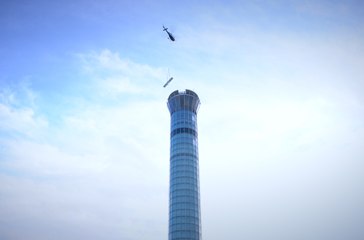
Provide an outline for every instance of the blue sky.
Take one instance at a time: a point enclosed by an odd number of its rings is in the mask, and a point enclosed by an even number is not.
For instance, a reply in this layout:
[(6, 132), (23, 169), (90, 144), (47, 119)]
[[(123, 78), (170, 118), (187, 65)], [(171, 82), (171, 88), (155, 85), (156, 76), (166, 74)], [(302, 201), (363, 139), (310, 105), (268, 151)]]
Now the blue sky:
[[(168, 95), (175, 90), (191, 89), (199, 95), (202, 103), (198, 114), (199, 133), (202, 218), (202, 234), (205, 239), (363, 239), (364, 196), (363, 183), (364, 113), (364, 7), (362, 1), (205, 1), (196, 2), (148, 1), (40, 1), (1, 1), (0, 9), (0, 239), (168, 239), (169, 114), (166, 105)], [(166, 25), (176, 37), (176, 42), (170, 42), (161, 26)], [(166, 89), (162, 87), (168, 78), (168, 72), (175, 78)]]

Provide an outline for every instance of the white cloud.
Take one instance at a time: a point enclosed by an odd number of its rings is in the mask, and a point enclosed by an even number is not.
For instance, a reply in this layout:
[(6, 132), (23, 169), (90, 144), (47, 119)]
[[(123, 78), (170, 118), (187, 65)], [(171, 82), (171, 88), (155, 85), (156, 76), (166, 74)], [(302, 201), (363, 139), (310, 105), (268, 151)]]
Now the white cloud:
[(6, 131), (11, 130), (16, 131), (20, 133), (25, 133), (26, 135), (30, 135), (32, 131), (36, 128), (44, 126), (46, 126), (46, 121), (40, 118), (36, 119), (34, 115), (35, 115), (33, 110), (29, 108), (21, 109), (14, 109), (2, 104), (0, 104), (0, 116), (2, 120), (0, 127), (3, 131)]
[[(221, 61), (213, 60), (202, 69), (201, 78), (195, 79), (191, 73), (183, 73), (173, 86), (194, 87), (202, 102), (199, 114), (199, 132), (201, 175), (202, 222), (208, 238), (217, 240), (217, 236), (238, 235), (266, 238), (257, 226), (266, 226), (276, 239), (287, 226), (303, 234), (299, 224), (312, 230), (311, 221), (324, 228), (332, 227), (339, 223), (347, 227), (341, 219), (336, 222), (325, 222), (327, 212), (338, 212), (334, 217), (358, 218), (362, 208), (359, 200), (364, 198), (359, 183), (362, 177), (361, 158), (363, 123), (362, 101), (352, 86), (341, 87), (347, 64), (340, 75), (318, 71), (320, 67), (327, 69), (338, 64), (335, 58), (327, 64), (322, 61), (332, 54), (321, 43), (312, 47), (296, 39), (286, 39), (280, 43), (277, 38), (272, 45), (264, 45), (255, 60), (262, 66), (262, 73), (245, 72), (246, 68), (239, 69), (237, 63), (231, 72), (229, 63), (243, 59), (236, 55), (220, 68)], [(36, 106), (13, 107), (14, 95), (10, 93), (1, 106), (1, 112), (8, 125), (2, 125), (4, 130), (24, 132), (32, 128), (32, 139), (17, 138), (10, 140), (2, 136), (0, 153), (2, 158), (0, 196), (5, 196), (0, 216), (13, 216), (7, 221), (28, 235), (50, 237), (41, 231), (45, 225), (67, 239), (87, 238), (104, 239), (98, 229), (109, 233), (109, 238), (138, 239), (158, 239), (167, 232), (169, 117), (165, 103), (168, 95), (158, 82), (163, 74), (163, 70), (121, 58), (117, 52), (104, 51), (79, 55), (87, 77), (91, 77), (90, 92), (85, 96), (79, 96), (83, 104), (73, 106), (59, 116), (61, 122), (58, 126), (43, 123)], [(282, 51), (275, 49), (269, 51), (270, 46), (289, 46)], [(329, 77), (334, 77), (332, 87), (327, 89)], [(240, 222), (251, 229), (242, 231)], [(345, 53), (346, 59), (352, 62), (354, 58)], [(293, 232), (288, 232), (291, 239), (298, 235)], [(286, 66), (290, 67), (288, 73), (281, 70)], [(304, 65), (299, 65), (308, 60), (314, 61)], [(345, 207), (345, 203), (352, 203), (351, 207)], [(358, 79), (350, 79), (351, 84)], [(290, 56), (291, 50), (296, 57)]]
[[(240, 1), (230, 4), (213, 2), (206, 4), (161, 4), (154, 1), (147, 6), (153, 9), (112, 0), (109, 4), (80, 1), (70, 4), (31, 6), (46, 12), (56, 9), (58, 17), (36, 14), (28, 8), (12, 4), (9, 11), (22, 29), (42, 28), (41, 37), (23, 39), (17, 37), (21, 31), (10, 26), (4, 40), (12, 45), (3, 57), (0, 97), (0, 239), (11, 239), (167, 239), (168, 215), (169, 114), (166, 105), (167, 95), (176, 88), (195, 90), (202, 102), (198, 118), (199, 128), (202, 225), (203, 239), (363, 239), (364, 194), (363, 190), (364, 108), (363, 88), (364, 56), (361, 5), (354, 1), (335, 3), (328, 1)], [(77, 72), (69, 59), (61, 59), (65, 51), (111, 45), (117, 50), (106, 49), (77, 54)], [(167, 42), (165, 34), (159, 27), (163, 17), (171, 24), (177, 24), (176, 42)], [(25, 77), (19, 85), (4, 82), (16, 75), (30, 74), (36, 77)], [(168, 67), (174, 79), (166, 89), (162, 87), (166, 79)], [(43, 19), (51, 20), (43, 24), (35, 24)]]
[[(31, 238), (53, 238), (48, 232), (44, 232), (45, 226), (63, 238), (72, 239), (86, 238), (135, 239), (135, 237), (156, 239), (165, 234), (168, 214), (168, 112), (164, 99), (146, 89), (144, 84), (157, 78), (162, 70), (120, 59), (116, 53), (105, 50), (98, 54), (85, 57), (92, 72), (86, 73), (93, 78), (89, 86), (97, 92), (88, 93), (95, 96), (91, 101), (85, 101), (89, 96), (79, 96), (78, 100), (83, 104), (75, 104), (65, 111), (54, 110), (59, 119), (56, 125), (39, 114), (43, 110), (35, 102), (26, 106), (23, 101), (16, 106), (12, 105), (19, 96), (30, 98), (25, 91), (14, 94), (7, 93), (7, 100), (3, 100), (0, 106), (0, 117), (5, 120), (0, 123), (1, 130), (13, 134), (12, 138), (0, 134), (0, 194), (3, 198), (0, 208), (0, 215), (13, 217), (0, 220), (12, 226), (16, 226), (16, 230), (0, 228), (3, 235), (12, 238), (22, 238), (26, 235)], [(137, 95), (142, 92), (152, 97), (147, 99), (139, 98), (118, 100), (109, 105), (110, 97), (105, 95), (106, 92), (117, 95), (127, 93), (131, 95)], [(107, 69), (112, 75), (103, 74)]]
[(82, 62), (82, 66), (88, 76), (95, 81), (95, 92), (100, 93), (104, 96), (112, 97), (119, 96), (123, 94), (151, 94), (162, 86), (167, 70), (160, 67), (154, 67), (144, 64), (137, 63), (130, 60), (121, 58), (117, 52), (112, 52), (106, 49), (99, 52), (94, 52), (87, 54), (79, 54), (77, 55)]
[(35, 108), (36, 94), (32, 91), (30, 86), (28, 82), (23, 82), (18, 86), (17, 91), (10, 87), (3, 89), (5, 90), (0, 91), (0, 131), (4, 132), (8, 134), (23, 134), (28, 137), (35, 137), (37, 133), (46, 129), (48, 125), (46, 118), (39, 114)]

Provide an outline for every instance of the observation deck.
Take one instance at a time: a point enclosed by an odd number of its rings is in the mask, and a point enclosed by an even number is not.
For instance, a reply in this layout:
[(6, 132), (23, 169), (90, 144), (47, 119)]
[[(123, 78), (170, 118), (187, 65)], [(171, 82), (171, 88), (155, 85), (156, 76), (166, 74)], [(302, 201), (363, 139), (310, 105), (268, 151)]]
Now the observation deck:
[(174, 112), (178, 111), (183, 110), (191, 111), (197, 114), (198, 109), (200, 104), (200, 101), (198, 95), (194, 92), (190, 90), (186, 89), (185, 91), (181, 91), (175, 90), (177, 91), (172, 92), (168, 98), (168, 103), (167, 103), (171, 116)]

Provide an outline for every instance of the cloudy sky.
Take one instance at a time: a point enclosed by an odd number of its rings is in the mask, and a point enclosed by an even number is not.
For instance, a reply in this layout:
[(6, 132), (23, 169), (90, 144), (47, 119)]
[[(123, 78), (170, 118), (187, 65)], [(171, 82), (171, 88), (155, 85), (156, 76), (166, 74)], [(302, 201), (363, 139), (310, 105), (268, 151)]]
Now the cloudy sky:
[[(173, 90), (191, 89), (199, 95), (202, 103), (198, 115), (203, 239), (298, 240), (364, 239), (364, 3), (360, 1), (319, 0), (233, 1), (128, 1), (120, 0), (28, 1), (0, 1), (0, 239), (9, 240), (90, 239), (153, 240), (168, 239), (169, 115), (165, 102)], [(168, 40), (161, 26), (166, 25), (176, 38), (175, 43)], [(175, 78), (166, 89), (162, 87), (169, 75)]]

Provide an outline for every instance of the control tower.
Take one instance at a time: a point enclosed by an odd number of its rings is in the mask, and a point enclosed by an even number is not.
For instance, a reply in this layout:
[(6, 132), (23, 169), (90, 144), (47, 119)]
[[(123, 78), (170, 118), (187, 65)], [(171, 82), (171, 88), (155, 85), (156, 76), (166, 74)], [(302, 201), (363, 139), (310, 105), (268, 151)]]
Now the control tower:
[(171, 115), (170, 148), (170, 174), (169, 209), (169, 240), (201, 240), (201, 222), (200, 203), (199, 180), (199, 165), (198, 144), (197, 113), (200, 103), (198, 95), (194, 92), (190, 90), (180, 91), (176, 90), (170, 94), (167, 104)]

